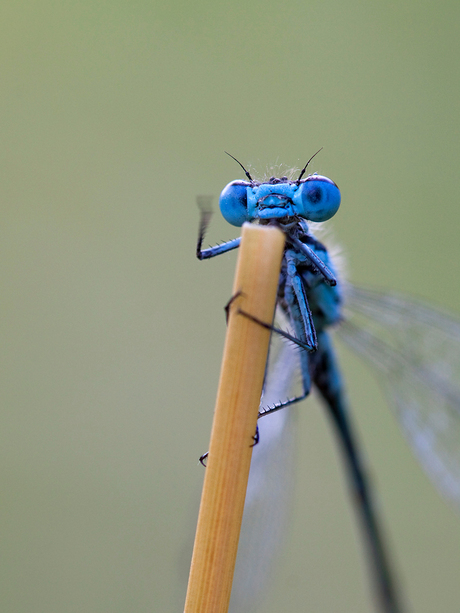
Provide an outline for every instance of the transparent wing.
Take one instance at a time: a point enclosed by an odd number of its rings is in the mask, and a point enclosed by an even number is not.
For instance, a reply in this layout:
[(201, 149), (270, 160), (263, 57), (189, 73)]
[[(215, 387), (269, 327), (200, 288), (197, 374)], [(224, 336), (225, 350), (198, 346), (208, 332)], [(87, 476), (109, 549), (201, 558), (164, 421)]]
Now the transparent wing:
[(345, 293), (345, 321), (339, 326), (339, 334), (353, 350), (372, 363), (376, 368), (406, 437), (419, 461), (437, 488), (460, 512), (460, 320), (442, 311), (401, 295), (348, 286)]
[[(262, 418), (258, 421), (260, 442), (254, 447), (235, 572), (230, 607), (230, 613), (250, 612), (263, 605), (263, 601), (267, 594), (267, 587), (279, 557), (278, 553), (283, 543), (291, 508), (295, 470), (297, 409), (290, 407)], [(296, 382), (300, 380), (299, 348), (273, 334), (261, 406), (270, 405), (293, 395)], [(277, 312), (276, 325), (289, 331), (287, 323), (281, 312)]]

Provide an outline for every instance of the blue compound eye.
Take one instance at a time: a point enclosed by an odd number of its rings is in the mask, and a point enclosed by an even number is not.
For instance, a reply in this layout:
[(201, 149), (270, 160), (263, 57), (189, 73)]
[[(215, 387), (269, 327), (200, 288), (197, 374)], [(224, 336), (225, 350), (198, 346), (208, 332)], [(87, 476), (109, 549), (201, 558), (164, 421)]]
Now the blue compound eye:
[(249, 183), (241, 181), (235, 181), (228, 184), (223, 190), (220, 196), (219, 202), (221, 212), (226, 221), (235, 226), (242, 226), (245, 221), (248, 221), (247, 194), (247, 189)]
[(337, 211), (340, 205), (341, 198), (340, 191), (336, 184), (331, 180), (326, 177), (319, 175), (312, 175), (300, 184), (300, 195), (302, 211), (302, 216), (309, 220), (316, 222), (322, 222), (332, 217)]

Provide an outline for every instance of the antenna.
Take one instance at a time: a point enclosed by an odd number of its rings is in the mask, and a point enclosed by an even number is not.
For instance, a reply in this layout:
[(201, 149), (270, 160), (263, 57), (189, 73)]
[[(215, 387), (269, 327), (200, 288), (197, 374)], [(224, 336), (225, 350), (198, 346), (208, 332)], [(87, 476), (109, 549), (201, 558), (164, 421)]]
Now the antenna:
[(303, 169), (302, 170), (296, 182), (297, 184), (299, 183), (307, 168), (309, 164), (312, 160), (323, 148), (322, 146), (307, 162)]
[(253, 182), (253, 180), (250, 174), (245, 168), (235, 157), (228, 153), (229, 152), (223, 151), (238, 163), (245, 173), (245, 174), (251, 182), (252, 184)]

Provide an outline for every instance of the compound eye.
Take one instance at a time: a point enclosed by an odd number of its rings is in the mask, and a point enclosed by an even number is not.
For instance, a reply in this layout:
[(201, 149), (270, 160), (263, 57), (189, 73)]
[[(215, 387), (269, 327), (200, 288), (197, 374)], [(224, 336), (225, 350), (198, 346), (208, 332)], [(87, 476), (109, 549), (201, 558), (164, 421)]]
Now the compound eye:
[(301, 195), (301, 201), (303, 209), (303, 217), (314, 222), (320, 222), (325, 221), (333, 216), (339, 208), (341, 199), (340, 190), (334, 182), (326, 177), (319, 175), (313, 175), (302, 182), (300, 187)]
[(226, 221), (235, 226), (242, 226), (245, 221), (248, 221), (247, 194), (247, 188), (250, 183), (239, 181), (235, 181), (228, 184), (223, 190), (220, 196), (219, 202), (221, 212)]

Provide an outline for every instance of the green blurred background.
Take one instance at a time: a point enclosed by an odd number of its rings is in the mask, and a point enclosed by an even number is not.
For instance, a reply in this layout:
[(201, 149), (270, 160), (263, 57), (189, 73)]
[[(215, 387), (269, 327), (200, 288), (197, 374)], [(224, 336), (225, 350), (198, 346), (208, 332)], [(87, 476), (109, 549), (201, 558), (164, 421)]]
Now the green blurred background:
[[(231, 292), (235, 253), (201, 264), (194, 257), (198, 218), (196, 194), (218, 194), (226, 183), (243, 175), (224, 149), (261, 174), (272, 165), (301, 166), (322, 145), (311, 169), (333, 178), (342, 189), (342, 208), (331, 223), (337, 241), (346, 248), (350, 277), (356, 282), (404, 290), (459, 313), (459, 68), (459, 2), (274, 1), (196, 2), (95, 1), (61, 2), (6, 2), (1, 9), (1, 189), (2, 396), (1, 425), (2, 538), (1, 609), (6, 612), (76, 613), (181, 612), (203, 471), (196, 459), (207, 448), (225, 330), (223, 307)], [(359, 429), (367, 450), (398, 569), (412, 611), (454, 613), (460, 606), (460, 519), (438, 495), (414, 460), (369, 370), (344, 350), (342, 356)], [(299, 452), (295, 504), (287, 541), (263, 611), (367, 612), (372, 609), (364, 562), (331, 433), (320, 409), (311, 401), (300, 410)], [(214, 216), (208, 242), (236, 237), (238, 231)]]

